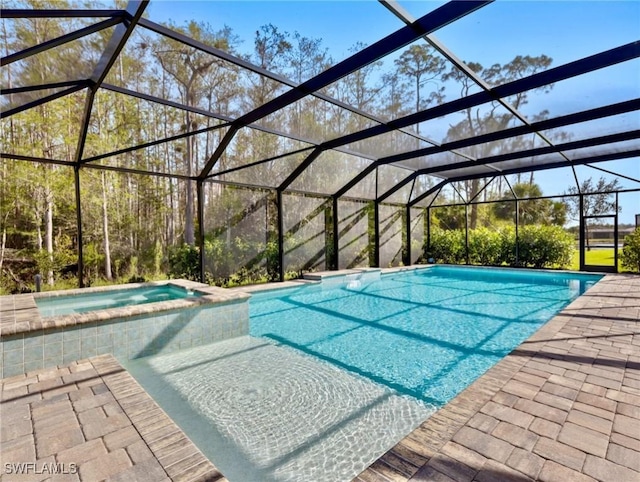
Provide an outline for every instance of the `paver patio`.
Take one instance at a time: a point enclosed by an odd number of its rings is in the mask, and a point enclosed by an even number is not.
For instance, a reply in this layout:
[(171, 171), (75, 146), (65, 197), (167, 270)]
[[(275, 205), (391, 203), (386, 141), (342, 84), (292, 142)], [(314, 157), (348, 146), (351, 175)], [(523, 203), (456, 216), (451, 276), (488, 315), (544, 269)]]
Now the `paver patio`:
[[(640, 482), (640, 276), (608, 275), (539, 330), (534, 335), (354, 479), (359, 482), (368, 481), (589, 481)], [(1, 455), (4, 481), (51, 480), (94, 481), (226, 480), (113, 357), (106, 355), (1, 380)], [(52, 477), (49, 472), (17, 476), (7, 472), (7, 463), (35, 463), (37, 469), (57, 467), (71, 473)]]

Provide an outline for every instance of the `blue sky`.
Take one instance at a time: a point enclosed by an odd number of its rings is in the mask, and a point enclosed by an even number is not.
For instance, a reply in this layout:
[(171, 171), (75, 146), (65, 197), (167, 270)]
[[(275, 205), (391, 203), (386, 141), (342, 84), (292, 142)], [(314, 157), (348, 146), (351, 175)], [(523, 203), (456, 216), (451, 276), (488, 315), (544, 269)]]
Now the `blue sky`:
[[(640, 39), (640, 1), (593, 1), (575, 0), (569, 1), (499, 0), (438, 31), (434, 35), (463, 61), (476, 61), (486, 65), (509, 62), (517, 55), (547, 55), (553, 58), (552, 67)], [(310, 38), (322, 38), (335, 62), (350, 56), (349, 48), (357, 42), (372, 43), (404, 25), (375, 0), (344, 1), (340, 0), (316, 1), (271, 0), (255, 1), (177, 1), (153, 0), (146, 11), (151, 19), (158, 22), (172, 21), (179, 25), (193, 19), (210, 23), (215, 31), (228, 24), (242, 40), (239, 51), (246, 54), (251, 52), (255, 33), (262, 25), (272, 23), (283, 31), (300, 33)], [(521, 109), (526, 116), (548, 108), (551, 117), (638, 97), (640, 92), (640, 62), (637, 60), (556, 84), (551, 93), (537, 100), (532, 96), (529, 104)], [(562, 193), (572, 176), (547, 171), (536, 174), (536, 178), (547, 194)], [(400, 5), (417, 18), (444, 3), (440, 1), (412, 1), (400, 0)], [(608, 163), (607, 167), (636, 178), (640, 178), (640, 159)], [(602, 130), (615, 131), (640, 128), (640, 118), (624, 118), (624, 124), (603, 126)], [(633, 213), (640, 212), (640, 194), (623, 207), (622, 220), (631, 222)], [(630, 181), (622, 181), (626, 187), (640, 187)], [(440, 132), (434, 132), (433, 138), (439, 140)], [(615, 86), (609, 82), (612, 77), (616, 78)]]

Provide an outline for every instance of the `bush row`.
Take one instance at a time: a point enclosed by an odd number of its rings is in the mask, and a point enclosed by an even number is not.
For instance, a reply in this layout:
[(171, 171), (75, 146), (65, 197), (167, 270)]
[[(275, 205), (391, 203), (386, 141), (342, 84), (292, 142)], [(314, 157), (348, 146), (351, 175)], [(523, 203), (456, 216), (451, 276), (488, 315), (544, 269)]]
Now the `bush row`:
[[(574, 237), (559, 226), (535, 225), (519, 227), (517, 247), (514, 227), (506, 227), (496, 230), (481, 228), (469, 230), (468, 234), (469, 262), (473, 264), (498, 266), (503, 265), (539, 268), (558, 268), (570, 266), (574, 248)], [(466, 264), (465, 230), (445, 230), (436, 227), (431, 229), (430, 245), (425, 247), (425, 259), (433, 258), (437, 263)]]
[(621, 263), (623, 267), (633, 272), (640, 272), (640, 228), (636, 228), (633, 233), (625, 236), (623, 249), (621, 255)]

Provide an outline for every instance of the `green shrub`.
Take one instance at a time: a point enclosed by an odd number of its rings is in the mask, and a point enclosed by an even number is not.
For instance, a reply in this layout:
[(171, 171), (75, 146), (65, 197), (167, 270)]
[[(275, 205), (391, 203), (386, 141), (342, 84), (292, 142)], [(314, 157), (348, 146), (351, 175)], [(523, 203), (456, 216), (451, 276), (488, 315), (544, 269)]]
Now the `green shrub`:
[(572, 235), (566, 232), (563, 228), (558, 226), (536, 225), (521, 226), (518, 232), (518, 264), (527, 267), (541, 268), (564, 267), (570, 265), (574, 248), (574, 240)]
[(502, 251), (501, 234), (497, 231), (483, 227), (469, 231), (469, 256), (471, 264), (490, 265), (498, 265), (502, 263)]
[(184, 244), (180, 246), (171, 247), (168, 252), (169, 272), (169, 278), (181, 278), (196, 281), (200, 281), (199, 253), (199, 249), (195, 246)]
[(431, 230), (430, 243), (425, 256), (426, 259), (433, 258), (436, 262), (441, 263), (459, 264), (466, 262), (465, 237), (463, 230), (444, 230), (434, 226)]
[[(558, 226), (531, 225), (520, 227), (518, 234), (518, 254), (516, 262), (516, 244), (515, 229), (511, 227), (505, 227), (496, 232), (486, 228), (480, 228), (473, 230), (469, 230), (469, 259), (472, 264), (521, 266), (537, 268), (547, 267), (551, 268), (566, 267), (570, 265), (574, 248), (573, 236)], [(443, 230), (435, 226), (431, 231), (431, 243), (425, 250), (425, 259), (433, 258), (436, 262), (441, 263), (461, 264), (466, 262), (465, 237), (465, 230)]]
[(625, 236), (623, 249), (620, 258), (622, 267), (634, 272), (640, 272), (640, 228), (636, 228), (631, 234)]

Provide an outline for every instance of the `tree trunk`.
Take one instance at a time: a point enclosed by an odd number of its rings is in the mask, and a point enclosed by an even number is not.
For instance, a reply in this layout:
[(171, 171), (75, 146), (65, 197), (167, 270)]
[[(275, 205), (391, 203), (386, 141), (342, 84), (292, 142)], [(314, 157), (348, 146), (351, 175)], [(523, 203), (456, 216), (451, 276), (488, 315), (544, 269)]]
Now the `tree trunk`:
[(104, 170), (102, 173), (102, 209), (103, 231), (103, 243), (105, 258), (105, 275), (107, 280), (111, 281), (112, 279), (111, 261), (109, 237), (108, 220), (107, 198), (106, 187), (106, 178)]

